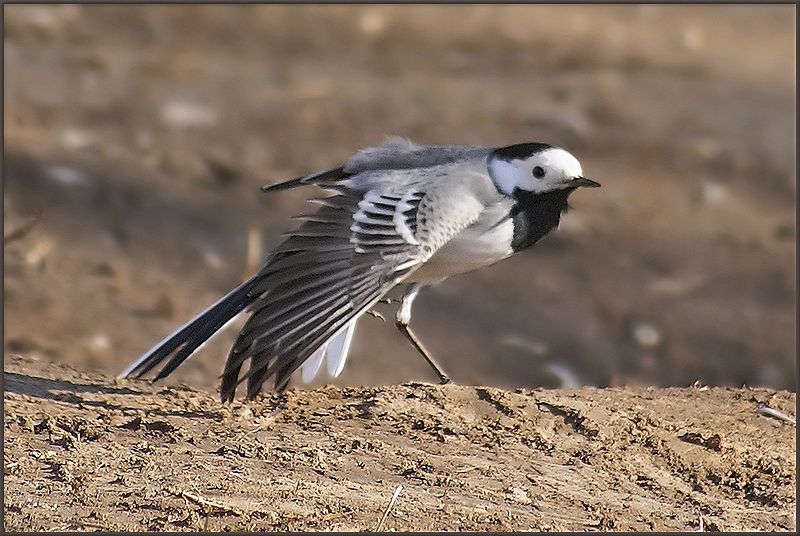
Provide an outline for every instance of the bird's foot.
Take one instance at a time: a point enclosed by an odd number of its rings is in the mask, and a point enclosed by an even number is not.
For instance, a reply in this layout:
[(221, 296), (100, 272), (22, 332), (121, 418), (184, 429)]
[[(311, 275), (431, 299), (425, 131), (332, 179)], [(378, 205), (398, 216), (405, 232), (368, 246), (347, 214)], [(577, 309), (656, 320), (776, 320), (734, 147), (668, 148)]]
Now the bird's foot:
[(376, 311), (372, 310), (368, 310), (367, 313), (368, 314), (385, 322), (385, 317), (380, 313)]

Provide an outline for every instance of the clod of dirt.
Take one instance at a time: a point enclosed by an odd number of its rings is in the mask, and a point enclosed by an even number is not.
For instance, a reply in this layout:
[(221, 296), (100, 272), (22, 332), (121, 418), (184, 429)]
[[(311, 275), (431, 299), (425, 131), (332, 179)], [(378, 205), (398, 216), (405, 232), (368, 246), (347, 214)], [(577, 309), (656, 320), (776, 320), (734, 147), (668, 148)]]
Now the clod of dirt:
[(688, 432), (679, 436), (685, 442), (696, 444), (717, 452), (721, 451), (721, 438), (719, 434), (715, 434), (707, 438), (703, 437), (701, 434), (693, 432)]

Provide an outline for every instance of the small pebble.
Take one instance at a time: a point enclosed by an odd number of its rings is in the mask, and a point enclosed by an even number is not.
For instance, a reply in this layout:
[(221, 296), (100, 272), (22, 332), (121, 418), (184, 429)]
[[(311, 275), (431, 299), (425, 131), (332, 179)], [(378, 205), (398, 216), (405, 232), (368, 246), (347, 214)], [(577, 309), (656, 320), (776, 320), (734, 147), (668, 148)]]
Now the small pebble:
[(217, 114), (209, 108), (189, 102), (181, 101), (172, 101), (165, 104), (160, 111), (160, 117), (163, 122), (171, 126), (180, 127), (197, 127), (210, 126), (216, 124), (217, 120)]
[(633, 327), (632, 332), (634, 338), (638, 344), (644, 347), (649, 348), (654, 347), (661, 343), (662, 337), (661, 333), (654, 325), (644, 322), (636, 322)]

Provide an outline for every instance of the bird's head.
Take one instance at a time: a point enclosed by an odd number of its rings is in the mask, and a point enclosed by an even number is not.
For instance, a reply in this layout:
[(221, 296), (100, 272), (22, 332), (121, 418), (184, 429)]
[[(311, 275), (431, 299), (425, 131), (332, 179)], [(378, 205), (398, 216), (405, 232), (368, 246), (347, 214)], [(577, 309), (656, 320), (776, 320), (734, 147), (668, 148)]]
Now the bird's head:
[(525, 143), (495, 149), (488, 157), (488, 166), (489, 172), (498, 189), (510, 197), (522, 193), (539, 194), (558, 190), (573, 189), (583, 186), (588, 187), (599, 187), (600, 184), (583, 176), (581, 164), (572, 154), (563, 149), (540, 143)]

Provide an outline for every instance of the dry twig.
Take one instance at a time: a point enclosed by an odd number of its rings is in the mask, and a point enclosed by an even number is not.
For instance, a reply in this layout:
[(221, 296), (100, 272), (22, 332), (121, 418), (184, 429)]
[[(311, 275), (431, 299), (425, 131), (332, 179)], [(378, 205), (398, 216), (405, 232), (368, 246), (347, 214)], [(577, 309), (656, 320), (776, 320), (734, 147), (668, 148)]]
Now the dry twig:
[(756, 411), (760, 414), (766, 416), (776, 418), (776, 419), (796, 425), (796, 419), (793, 417), (779, 410), (772, 408), (768, 406), (760, 406)]
[(4, 235), (4, 243), (6, 244), (25, 237), (41, 220), (42, 212), (39, 211), (24, 222)]
[(247, 247), (245, 263), (245, 278), (249, 278), (259, 267), (263, 263), (263, 258), (261, 228), (256, 225), (252, 225), (249, 230), (247, 238)]
[(376, 529), (376, 532), (380, 532), (385, 521), (385, 520), (393, 507), (403, 488), (400, 483), (395, 490), (389, 503), (383, 514), (383, 515)]
[(203, 497), (198, 494), (196, 494), (186, 491), (182, 491), (174, 489), (168, 489), (169, 492), (184, 499), (184, 500), (193, 502), (201, 506), (208, 512), (216, 510), (228, 513), (233, 513), (239, 515), (243, 514), (235, 508), (216, 501), (210, 500)]

